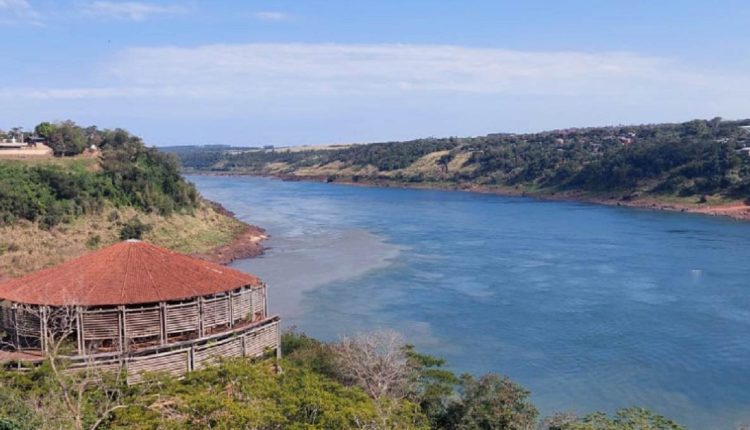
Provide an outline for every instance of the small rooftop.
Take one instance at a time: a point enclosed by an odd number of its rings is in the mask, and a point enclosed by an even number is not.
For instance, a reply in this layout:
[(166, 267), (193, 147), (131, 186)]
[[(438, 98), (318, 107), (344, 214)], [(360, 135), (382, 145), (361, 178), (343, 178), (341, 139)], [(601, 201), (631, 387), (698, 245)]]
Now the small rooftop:
[(128, 240), (87, 254), (59, 265), (1, 283), (0, 288), (0, 299), (25, 304), (60, 306), (74, 305), (91, 306), (126, 305), (176, 301), (230, 291), (246, 286), (256, 286), (262, 283), (257, 277), (226, 267), (168, 250), (142, 241)]

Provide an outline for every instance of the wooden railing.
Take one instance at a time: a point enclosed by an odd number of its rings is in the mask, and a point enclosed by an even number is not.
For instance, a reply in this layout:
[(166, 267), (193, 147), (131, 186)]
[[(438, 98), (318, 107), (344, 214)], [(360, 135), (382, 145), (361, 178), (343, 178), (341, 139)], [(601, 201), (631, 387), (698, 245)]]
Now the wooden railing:
[(128, 385), (142, 382), (148, 373), (161, 373), (179, 377), (193, 370), (197, 370), (218, 362), (221, 358), (244, 357), (257, 358), (271, 351), (280, 356), (280, 340), (279, 317), (275, 316), (258, 323), (239, 326), (227, 332), (198, 339), (142, 350), (136, 353), (121, 355), (104, 354), (70, 357), (73, 362), (71, 370), (81, 369), (87, 366), (101, 366), (109, 371), (122, 370), (126, 372)]

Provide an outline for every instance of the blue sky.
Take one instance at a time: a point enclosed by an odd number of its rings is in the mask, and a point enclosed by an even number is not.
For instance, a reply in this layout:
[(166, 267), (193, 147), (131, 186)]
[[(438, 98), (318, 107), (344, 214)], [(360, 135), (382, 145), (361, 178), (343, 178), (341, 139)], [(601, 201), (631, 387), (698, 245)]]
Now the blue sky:
[(377, 141), (433, 136), (469, 136), (503, 131), (518, 132), (577, 126), (673, 121), (715, 117), (750, 118), (750, 1), (644, 1), (558, 0), (554, 1), (294, 0), (198, 1), (0, 0), (0, 128), (31, 126), (43, 120), (72, 119), (82, 124), (126, 128), (155, 145), (183, 144), (286, 145)]

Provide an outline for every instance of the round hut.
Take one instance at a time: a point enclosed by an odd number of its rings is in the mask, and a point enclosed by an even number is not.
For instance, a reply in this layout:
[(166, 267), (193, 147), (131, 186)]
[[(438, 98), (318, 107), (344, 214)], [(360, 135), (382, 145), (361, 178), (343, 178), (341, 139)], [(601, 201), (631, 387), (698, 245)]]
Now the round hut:
[(268, 315), (265, 285), (256, 277), (230, 268), (177, 253), (140, 241), (130, 239), (55, 266), (0, 284), (0, 332), (4, 333), (4, 344), (12, 346), (0, 352), (0, 361), (40, 361), (46, 354), (63, 352), (74, 361), (126, 366), (129, 382), (137, 382), (144, 371), (161, 371), (177, 375), (205, 366), (220, 356), (260, 356), (272, 351), (279, 355), (279, 317)]

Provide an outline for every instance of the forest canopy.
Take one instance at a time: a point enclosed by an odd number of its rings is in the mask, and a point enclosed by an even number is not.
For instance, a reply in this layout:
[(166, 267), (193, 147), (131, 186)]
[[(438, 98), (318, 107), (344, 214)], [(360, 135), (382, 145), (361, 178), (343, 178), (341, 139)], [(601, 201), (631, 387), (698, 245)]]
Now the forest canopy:
[(400, 142), (389, 142), (305, 150), (204, 147), (177, 151), (185, 167), (193, 170), (229, 172), (350, 181), (393, 181), (405, 183), (439, 183), (460, 186), (511, 187), (525, 191), (568, 192), (592, 194), (609, 193), (625, 198), (644, 195), (696, 198), (711, 194), (730, 199), (750, 199), (750, 120), (730, 121), (715, 118), (672, 124), (657, 124), (566, 129), (524, 134), (501, 133), (469, 138), (431, 138)]
[(0, 224), (11, 224), (20, 219), (36, 222), (48, 228), (58, 224), (68, 218), (100, 211), (108, 205), (134, 207), (140, 210), (167, 215), (176, 211), (189, 211), (195, 208), (198, 202), (198, 194), (195, 188), (181, 177), (178, 157), (145, 146), (142, 140), (122, 129), (102, 130), (95, 127), (83, 128), (70, 121), (57, 124), (42, 123), (36, 127), (36, 132), (46, 138), (60, 156), (77, 155), (91, 145), (95, 145), (99, 154), (92, 158), (69, 159), (64, 162), (49, 162), (29, 163), (22, 161), (0, 161)]

